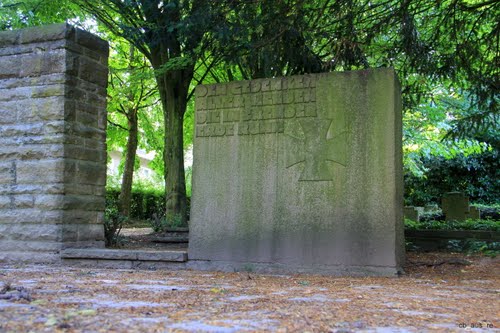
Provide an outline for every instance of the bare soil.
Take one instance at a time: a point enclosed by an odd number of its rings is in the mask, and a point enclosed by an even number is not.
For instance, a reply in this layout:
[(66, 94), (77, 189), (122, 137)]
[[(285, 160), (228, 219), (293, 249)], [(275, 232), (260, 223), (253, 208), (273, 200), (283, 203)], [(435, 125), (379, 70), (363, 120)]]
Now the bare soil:
[(188, 244), (187, 242), (170, 242), (162, 241), (162, 238), (182, 237), (185, 233), (172, 232), (166, 233), (154, 233), (151, 228), (127, 228), (120, 231), (119, 244), (114, 248), (125, 249), (159, 250), (187, 250)]

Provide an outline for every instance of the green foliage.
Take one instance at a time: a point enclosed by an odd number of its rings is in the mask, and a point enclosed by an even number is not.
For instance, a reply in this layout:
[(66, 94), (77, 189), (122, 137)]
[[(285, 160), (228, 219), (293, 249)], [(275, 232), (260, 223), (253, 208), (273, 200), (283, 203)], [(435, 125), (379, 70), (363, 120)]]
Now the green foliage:
[[(155, 214), (162, 214), (165, 210), (165, 206), (164, 193), (152, 190), (148, 190), (142, 191), (133, 189), (130, 210), (130, 219), (146, 220), (150, 218)], [(107, 207), (113, 210), (118, 210), (118, 204), (119, 190), (109, 190), (108, 188), (106, 195), (107, 201), (106, 199)]]
[(116, 204), (116, 200), (112, 205), (107, 199), (106, 205), (104, 221), (104, 226), (105, 240), (106, 246), (116, 246), (119, 242), (119, 235), (122, 228), (124, 224), (127, 220), (127, 218), (119, 213)]
[(480, 209), (481, 213), (481, 217), (484, 219), (500, 220), (500, 203), (492, 204), (479, 204), (475, 203), (474, 206), (479, 209)]
[(496, 231), (500, 231), (500, 221), (496, 220), (482, 219), (468, 219), (465, 221), (437, 221), (433, 220), (429, 221), (422, 221), (418, 222), (407, 219), (405, 219), (405, 229), (412, 230), (477, 230)]
[(149, 223), (154, 232), (163, 232), (170, 229), (174, 230), (180, 228), (184, 228), (188, 225), (182, 221), (182, 216), (179, 214), (170, 214), (159, 216), (161, 215), (154, 214), (152, 218), (148, 220)]
[(447, 250), (454, 252), (464, 252), (470, 254), (474, 254), (479, 253), (493, 258), (500, 254), (500, 242), (487, 242), (468, 239), (466, 240), (449, 240), (447, 246)]
[(470, 112), (472, 106), (465, 96), (458, 94), (452, 90), (439, 86), (430, 87), (428, 101), (412, 108), (411, 112), (405, 112), (403, 116), (404, 163), (406, 172), (418, 177), (424, 176), (427, 170), (422, 160), (440, 156), (445, 159), (453, 159), (460, 155), (466, 157), (472, 154), (480, 154), (488, 149), (492, 149), (486, 137), (475, 137), (452, 140), (448, 135), (453, 126), (454, 120)]
[(420, 224), (419, 222), (406, 218), (404, 220), (404, 225), (405, 229), (412, 230), (419, 230), (421, 226), (421, 222)]
[(480, 154), (472, 154), (468, 156), (460, 154), (451, 159), (447, 159), (440, 156), (434, 156), (422, 157), (420, 160), (425, 171), (424, 175), (420, 176), (407, 172), (405, 175), (405, 205), (422, 206), (430, 202), (439, 203), (444, 192), (459, 191), (463, 192), (469, 197), (471, 201), (481, 203), (489, 203), (500, 202), (500, 154), (498, 149), (491, 149)]
[(80, 7), (70, 0), (59, 0), (55, 1), (41, 0), (2, 0), (0, 3), (0, 30), (18, 29), (31, 26), (55, 23), (62, 23), (71, 18), (78, 16), (81, 19), (75, 19), (70, 23), (78, 25), (86, 19)]
[(193, 59), (192, 58), (179, 56), (180, 57), (175, 57), (171, 58), (157, 69), (155, 70), (155, 74), (156, 76), (160, 76), (171, 71), (181, 70), (187, 67), (192, 65), (193, 61)]
[[(5, 0), (0, 2), (0, 30), (65, 21), (93, 30), (97, 29), (96, 20), (100, 22), (99, 33), (111, 42), (108, 143), (110, 149), (125, 149), (128, 119), (122, 111), (144, 106), (139, 114), (140, 148), (158, 153), (150, 166), (162, 177), (166, 171), (162, 153), (166, 147), (163, 138), (175, 134), (165, 129), (165, 121), (154, 79), (160, 76), (167, 81), (182, 77), (181, 81), (175, 83), (177, 97), (180, 88), (187, 88), (191, 97), (195, 84), (338, 70), (348, 70), (391, 66), (396, 69), (402, 85), (404, 112), (404, 154), (407, 204), (420, 205), (430, 202), (438, 202), (444, 192), (454, 190), (465, 191), (474, 201), (499, 202), (498, 171), (499, 124), (498, 63), (498, 16), (500, 1), (400, 0), (234, 1), (219, 1), (216, 5), (207, 1), (35, 0)], [(184, 114), (175, 114), (184, 119), (184, 150), (192, 143), (193, 123), (193, 102), (191, 98)], [(181, 111), (186, 105), (177, 105)], [(130, 45), (136, 48), (130, 52)]]
[(192, 167), (187, 167), (186, 170), (185, 177), (186, 175), (186, 191), (188, 198), (191, 197), (192, 191)]

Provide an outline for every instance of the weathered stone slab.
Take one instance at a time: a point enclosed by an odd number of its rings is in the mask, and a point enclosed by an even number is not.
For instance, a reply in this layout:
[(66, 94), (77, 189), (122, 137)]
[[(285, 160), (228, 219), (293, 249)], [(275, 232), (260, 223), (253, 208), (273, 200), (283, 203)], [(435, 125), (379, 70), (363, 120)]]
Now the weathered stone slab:
[(188, 262), (168, 261), (133, 260), (100, 259), (89, 259), (83, 258), (79, 259), (69, 258), (63, 258), (63, 263), (68, 266), (83, 268), (83, 267), (94, 268), (128, 269), (155, 270), (161, 269), (164, 270), (180, 270), (188, 268)]
[(10, 241), (2, 241), (0, 244), (0, 251), (34, 251), (32, 252), (40, 251), (44, 252), (45, 251), (59, 252), (61, 249), (61, 242), (48, 242), (40, 240), (41, 241), (26, 241), (12, 240)]
[(477, 207), (471, 206), (470, 205), (469, 212), (466, 216), (467, 219), (480, 219), (481, 217), (481, 211)]
[(39, 251), (41, 250), (33, 251), (29, 251), (26, 249), (20, 250), (22, 251), (10, 250), (0, 251), (0, 263), (10, 262), (23, 263), (56, 263), (61, 261), (59, 251)]
[(197, 267), (207, 266), (237, 269), (249, 264), (262, 269), (267, 265), (274, 269), (340, 274), (358, 273), (392, 275), (402, 267), (404, 249), (402, 185), (401, 114), (398, 83), (393, 71), (389, 69), (371, 70), (246, 81), (197, 87), (195, 126), (192, 205), (190, 227), (189, 257), (197, 262)]
[(420, 219), (420, 210), (413, 206), (405, 206), (404, 209), (404, 217), (413, 221), (414, 221), (418, 222)]
[(143, 261), (166, 261), (179, 262), (183, 262), (187, 261), (187, 252), (183, 251), (137, 251), (137, 259)]
[(0, 256), (0, 261), (24, 261), (39, 262), (60, 260), (60, 250), (67, 247), (104, 247), (103, 219), (106, 170), (106, 145), (105, 140), (107, 67), (108, 47), (106, 42), (84, 31), (63, 24), (12, 31), (0, 32), (0, 249), (9, 255)]
[(61, 242), (60, 226), (56, 224), (44, 224), (40, 223), (28, 224), (10, 223), (12, 224), (0, 224), (0, 242), (15, 241), (24, 242), (22, 241), (47, 242)]
[(469, 202), (469, 198), (461, 192), (448, 192), (443, 195), (442, 202), (442, 210), (445, 215), (446, 221), (452, 221), (454, 220), (459, 221), (465, 221), (470, 211)]
[(186, 234), (177, 234), (179, 235), (160, 236), (152, 238), (152, 242), (161, 243), (187, 243), (189, 240), (189, 236)]
[(90, 259), (123, 260), (155, 261), (178, 262), (183, 262), (187, 261), (187, 253), (184, 251), (151, 251), (129, 250), (99, 249), (65, 249), (61, 254), (62, 258), (69, 259)]

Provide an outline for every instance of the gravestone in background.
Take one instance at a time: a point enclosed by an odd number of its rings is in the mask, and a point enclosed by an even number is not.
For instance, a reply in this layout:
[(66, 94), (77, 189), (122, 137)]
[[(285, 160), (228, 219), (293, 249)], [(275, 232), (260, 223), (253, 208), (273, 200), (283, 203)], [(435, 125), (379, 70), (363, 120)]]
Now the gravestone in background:
[(448, 192), (443, 195), (442, 200), (442, 210), (445, 215), (445, 221), (451, 221), (455, 220), (458, 221), (464, 221), (467, 217), (470, 211), (469, 202), (469, 197), (465, 196), (463, 192)]
[(400, 90), (397, 79), (392, 69), (378, 69), (237, 82), (200, 86), (196, 90), (196, 103), (192, 202), (190, 226), (189, 265), (194, 268), (280, 272), (306, 272), (330, 274), (377, 275), (394, 275), (401, 267), (404, 255), (402, 181), (402, 148)]
[(103, 221), (106, 174), (106, 146), (105, 141), (107, 68), (108, 46), (106, 42), (90, 34), (67, 25), (53, 25), (14, 31), (0, 32), (0, 261), (52, 262), (60, 260), (60, 251), (67, 247), (104, 247)]
[(481, 214), (479, 209), (475, 207), (469, 205), (469, 197), (462, 192), (448, 192), (443, 195), (442, 202), (442, 210), (445, 215), (445, 221), (464, 221), (467, 219), (480, 219)]
[(420, 220), (420, 211), (417, 207), (411, 206), (405, 206), (404, 209), (404, 217), (413, 221), (419, 222)]
[(477, 207), (471, 206), (469, 208), (469, 212), (466, 216), (466, 219), (480, 219), (481, 217), (481, 211)]

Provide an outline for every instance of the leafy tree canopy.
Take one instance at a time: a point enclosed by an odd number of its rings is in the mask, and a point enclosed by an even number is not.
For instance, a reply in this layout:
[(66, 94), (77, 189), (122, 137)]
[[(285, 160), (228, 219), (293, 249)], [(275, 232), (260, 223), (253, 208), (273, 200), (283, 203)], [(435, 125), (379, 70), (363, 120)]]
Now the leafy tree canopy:
[[(402, 84), (405, 119), (406, 166), (417, 175), (425, 173), (419, 158), (431, 155), (439, 155), (451, 158), (462, 152), (466, 154), (498, 148), (498, 119), (500, 51), (500, 2), (493, 0), (287, 0), (222, 1), (142, 0), (56, 0), (5, 0), (0, 2), (0, 28), (5, 29), (71, 19), (84, 26), (90, 16), (95, 18), (114, 34), (128, 40), (152, 65), (163, 109), (162, 116), (151, 112), (140, 115), (143, 124), (148, 123), (166, 138), (159, 143), (152, 135), (148, 142), (165, 150), (162, 166), (166, 174), (167, 191), (174, 197), (185, 196), (183, 166), (180, 162), (184, 144), (192, 127), (192, 110), (188, 107), (194, 84), (338, 70), (349, 70), (391, 66), (395, 68)], [(159, 123), (164, 123), (163, 128), (153, 127)]]

